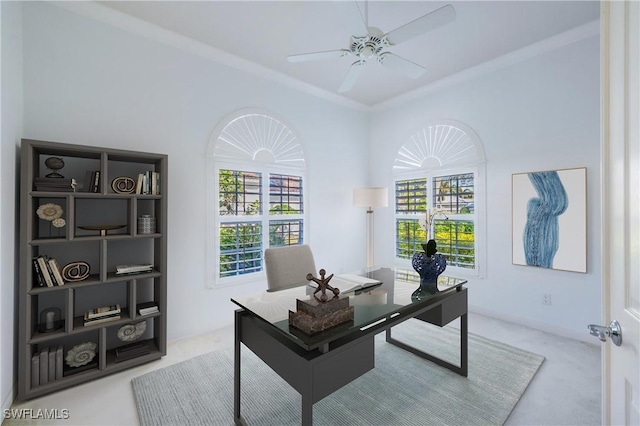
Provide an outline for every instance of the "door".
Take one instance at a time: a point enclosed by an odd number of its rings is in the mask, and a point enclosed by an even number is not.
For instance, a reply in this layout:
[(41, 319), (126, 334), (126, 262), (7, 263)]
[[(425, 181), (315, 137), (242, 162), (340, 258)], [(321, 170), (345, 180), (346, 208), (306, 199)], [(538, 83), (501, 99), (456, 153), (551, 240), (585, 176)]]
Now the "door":
[(621, 327), (622, 343), (617, 347), (610, 338), (603, 345), (603, 424), (608, 425), (640, 425), (640, 181), (640, 143), (639, 138), (640, 104), (640, 2), (630, 1), (601, 1), (602, 101), (602, 135), (603, 265), (603, 320), (607, 326), (612, 320), (617, 320)]

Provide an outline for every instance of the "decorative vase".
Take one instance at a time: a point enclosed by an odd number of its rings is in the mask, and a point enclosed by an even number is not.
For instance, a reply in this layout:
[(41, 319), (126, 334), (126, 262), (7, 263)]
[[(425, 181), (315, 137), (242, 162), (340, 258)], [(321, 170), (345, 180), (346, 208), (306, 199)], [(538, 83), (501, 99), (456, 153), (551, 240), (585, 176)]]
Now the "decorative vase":
[(436, 245), (434, 240), (430, 240), (428, 244), (422, 244), (424, 251), (415, 253), (412, 259), (412, 265), (414, 269), (420, 276), (420, 287), (412, 293), (411, 297), (412, 301), (419, 301), (427, 298), (438, 292), (437, 283), (438, 277), (446, 268), (446, 260), (444, 256), (436, 253)]

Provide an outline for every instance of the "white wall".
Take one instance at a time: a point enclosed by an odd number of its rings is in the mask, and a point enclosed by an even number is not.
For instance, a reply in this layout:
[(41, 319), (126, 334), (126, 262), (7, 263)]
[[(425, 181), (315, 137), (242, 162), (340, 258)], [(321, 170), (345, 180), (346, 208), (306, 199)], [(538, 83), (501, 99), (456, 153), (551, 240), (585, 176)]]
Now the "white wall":
[[(169, 155), (168, 306), (168, 339), (173, 340), (197, 334), (233, 323), (230, 296), (264, 288), (264, 282), (213, 290), (205, 288), (206, 258), (206, 153), (208, 141), (218, 121), (235, 110), (248, 107), (267, 109), (284, 118), (300, 137), (308, 160), (310, 223), (309, 242), (313, 245), (317, 264), (329, 270), (354, 268), (364, 263), (364, 213), (351, 207), (351, 188), (366, 184), (368, 159), (360, 153), (366, 152), (368, 116), (365, 112), (339, 106), (295, 90), (73, 13), (48, 3), (24, 3), (24, 138), (165, 153)], [(362, 229), (361, 233), (353, 234), (352, 229)]]
[[(15, 322), (15, 303), (14, 298), (18, 277), (18, 270), (16, 266), (17, 252), (17, 192), (19, 171), (16, 165), (18, 157), (18, 142), (22, 132), (22, 111), (23, 107), (22, 80), (22, 44), (21, 21), (22, 11), (19, 3), (0, 2), (1, 30), (1, 103), (0, 126), (1, 130), (0, 159), (1, 176), (0, 185), (0, 327), (3, 331), (0, 335), (0, 399), (3, 409), (9, 408), (13, 400), (14, 392), (14, 354), (17, 329)], [(15, 333), (7, 332), (16, 329)]]
[[(470, 304), (479, 311), (569, 335), (585, 336), (586, 325), (601, 318), (600, 212), (599, 37), (594, 36), (573, 44), (442, 90), (406, 104), (374, 112), (371, 121), (371, 174), (379, 185), (389, 184), (392, 179), (391, 169), (398, 150), (406, 138), (430, 122), (440, 119), (456, 120), (466, 124), (476, 131), (484, 145), (486, 156), (487, 245), (478, 249), (487, 251), (486, 279), (469, 279)], [(511, 175), (515, 173), (574, 167), (587, 167), (587, 220), (588, 272), (584, 274), (511, 265)], [(375, 253), (388, 262), (393, 261), (393, 209), (382, 209), (377, 216), (378, 247), (386, 247), (386, 251)], [(552, 306), (542, 305), (543, 293), (551, 294)]]

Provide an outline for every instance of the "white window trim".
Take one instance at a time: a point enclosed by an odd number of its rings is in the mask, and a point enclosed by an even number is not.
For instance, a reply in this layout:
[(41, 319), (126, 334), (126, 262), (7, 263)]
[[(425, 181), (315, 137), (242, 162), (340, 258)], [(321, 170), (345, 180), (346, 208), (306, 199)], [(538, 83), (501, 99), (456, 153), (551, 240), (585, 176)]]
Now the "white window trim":
[[(262, 271), (248, 274), (243, 274), (227, 277), (220, 277), (219, 249), (220, 245), (220, 237), (219, 228), (222, 223), (237, 222), (247, 222), (258, 221), (262, 222), (262, 250), (269, 248), (269, 220), (303, 219), (303, 242), (307, 242), (308, 229), (307, 184), (306, 174), (301, 169), (281, 167), (256, 163), (215, 161), (211, 159), (209, 163), (209, 170), (213, 170), (210, 176), (212, 190), (207, 192), (212, 194), (210, 201), (211, 206), (208, 218), (211, 223), (209, 227), (210, 231), (209, 235), (214, 235), (214, 238), (206, 238), (209, 243), (208, 252), (214, 254), (209, 261), (208, 276), (212, 278), (211, 287), (223, 287), (265, 279), (264, 260)], [(218, 180), (220, 170), (233, 170), (257, 172), (262, 174), (262, 214), (247, 216), (242, 215), (226, 216), (220, 216), (218, 203), (219, 197), (219, 187)], [(302, 177), (303, 214), (289, 215), (269, 215), (269, 174), (293, 175)]]
[[(453, 120), (439, 120), (423, 126), (421, 130), (408, 137), (398, 149), (398, 154), (394, 163), (393, 182), (392, 186), (395, 190), (395, 183), (400, 180), (427, 178), (427, 194), (428, 206), (432, 206), (433, 200), (432, 193), (433, 177), (469, 173), (474, 173), (474, 194), (475, 250), (475, 269), (462, 268), (448, 265), (446, 274), (468, 278), (486, 278), (487, 251), (486, 224), (486, 168), (484, 150), (480, 139), (473, 129), (463, 123)], [(395, 192), (392, 198), (394, 202), (393, 223), (394, 258), (396, 266), (412, 269), (411, 259), (401, 259), (395, 256), (397, 242), (396, 219), (420, 217), (415, 215), (399, 215), (395, 213)], [(429, 132), (437, 129), (446, 129), (447, 126), (452, 126), (463, 132), (468, 138), (464, 140), (457, 138), (450, 139), (446, 137), (446, 133), (438, 134)], [(425, 163), (419, 165), (420, 156), (437, 158), (441, 166), (426, 167)], [(464, 151), (474, 155), (466, 155), (462, 159), (456, 154)], [(460, 149), (450, 150), (448, 143), (452, 143)], [(421, 153), (416, 157), (410, 155), (417, 149)], [(441, 156), (438, 151), (446, 147), (445, 151), (440, 151)]]
[[(304, 213), (300, 215), (277, 215), (284, 219), (303, 219), (303, 233), (304, 243), (309, 243), (309, 223), (308, 178), (306, 166), (299, 166), (305, 163), (302, 147), (297, 143), (300, 153), (298, 161), (289, 162), (295, 166), (289, 166), (285, 163), (261, 162), (258, 156), (254, 155), (255, 160), (244, 158), (235, 159), (226, 157), (222, 159), (215, 155), (215, 150), (218, 139), (224, 128), (234, 120), (245, 115), (256, 114), (268, 116), (284, 124), (295, 136), (294, 140), (300, 140), (287, 122), (271, 112), (252, 108), (237, 111), (224, 118), (216, 127), (209, 142), (206, 160), (207, 225), (206, 252), (206, 287), (213, 289), (260, 281), (264, 281), (266, 277), (264, 266), (260, 272), (220, 278), (219, 250), (220, 240), (219, 227), (222, 222), (243, 221), (261, 221), (263, 225), (262, 233), (263, 239), (263, 254), (269, 243), (269, 219), (274, 217), (268, 215), (269, 203), (269, 173), (302, 176), (302, 188)], [(262, 173), (263, 214), (252, 216), (233, 216), (234, 220), (227, 215), (222, 221), (219, 214), (219, 172), (222, 169), (258, 172)]]
[(400, 267), (412, 269), (411, 259), (403, 259), (395, 256), (395, 248), (397, 244), (397, 235), (395, 228), (397, 219), (417, 219), (421, 215), (411, 214), (401, 214), (395, 213), (395, 185), (397, 181), (423, 178), (427, 178), (427, 202), (428, 208), (433, 208), (433, 177), (446, 176), (470, 173), (474, 173), (474, 213), (461, 215), (447, 213), (450, 219), (467, 220), (473, 220), (475, 233), (475, 269), (463, 268), (447, 264), (447, 272), (452, 275), (466, 277), (484, 277), (484, 268), (486, 256), (485, 242), (484, 210), (485, 212), (484, 202), (485, 198), (483, 165), (481, 166), (463, 166), (452, 168), (445, 168), (427, 169), (394, 175), (393, 187), (394, 213), (393, 217), (394, 223), (394, 254), (395, 264)]

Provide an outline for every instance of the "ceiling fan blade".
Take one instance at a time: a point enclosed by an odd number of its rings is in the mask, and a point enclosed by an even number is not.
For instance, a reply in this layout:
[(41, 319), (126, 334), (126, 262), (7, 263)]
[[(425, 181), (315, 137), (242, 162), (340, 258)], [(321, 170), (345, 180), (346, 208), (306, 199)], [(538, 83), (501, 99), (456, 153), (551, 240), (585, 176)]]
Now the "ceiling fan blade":
[(452, 5), (448, 4), (436, 10), (387, 33), (387, 39), (391, 45), (395, 45), (440, 27), (455, 20), (456, 16), (456, 12)]
[(343, 21), (346, 28), (349, 31), (354, 35), (360, 36), (364, 36), (368, 34), (368, 30), (364, 16), (355, 0), (334, 0), (332, 3)]
[(333, 58), (339, 57), (343, 57), (352, 53), (346, 49), (339, 49), (341, 50), (336, 50), (317, 52), (301, 54), (291, 55), (287, 56), (287, 61), (292, 63), (299, 62), (312, 61)]
[(394, 54), (389, 52), (386, 52), (381, 54), (378, 58), (378, 62), (382, 64), (382, 65), (400, 72), (414, 79), (420, 77), (426, 70), (425, 68), (406, 59)]
[(341, 93), (349, 91), (353, 86), (363, 68), (364, 68), (365, 62), (363, 61), (358, 61), (353, 63), (349, 69), (338, 90)]

